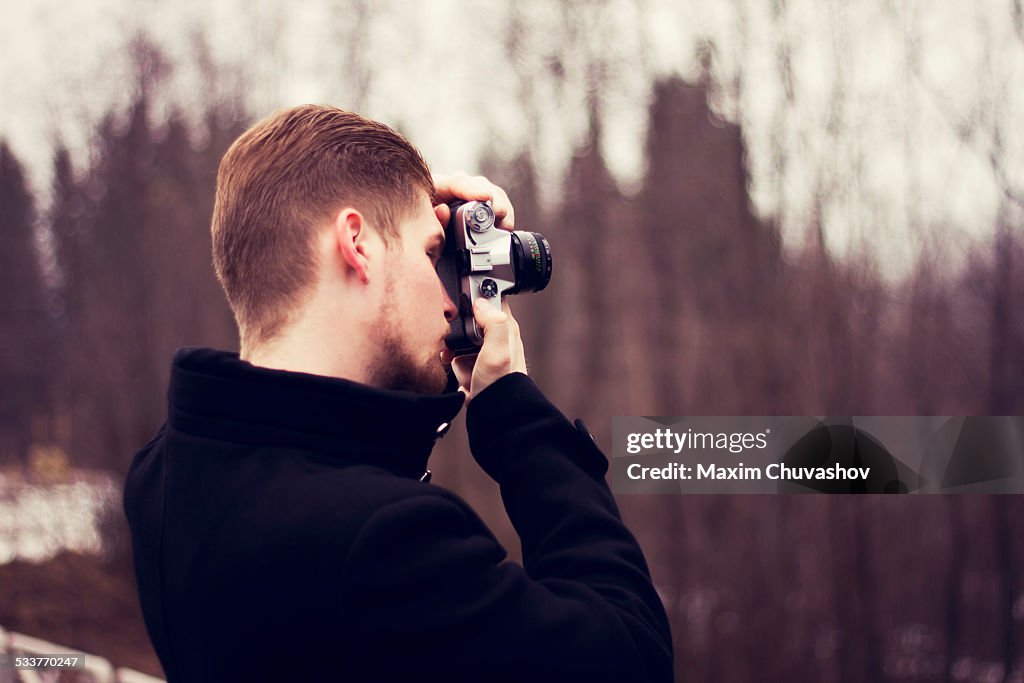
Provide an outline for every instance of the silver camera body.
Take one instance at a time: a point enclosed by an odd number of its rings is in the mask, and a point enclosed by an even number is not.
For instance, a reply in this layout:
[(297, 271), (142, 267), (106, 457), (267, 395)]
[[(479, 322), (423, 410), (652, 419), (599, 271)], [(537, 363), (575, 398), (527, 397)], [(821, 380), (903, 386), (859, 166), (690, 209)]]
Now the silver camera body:
[(450, 331), (445, 340), (448, 347), (456, 356), (476, 353), (483, 342), (483, 333), (473, 317), (473, 307), (478, 298), (500, 310), (505, 295), (542, 290), (549, 283), (552, 269), (550, 246), (542, 234), (525, 231), (509, 231), (497, 227), (490, 202), (469, 201), (451, 204), (451, 219), (446, 229), (445, 247), (438, 265), (438, 274), (458, 310), (458, 316), (450, 322)]

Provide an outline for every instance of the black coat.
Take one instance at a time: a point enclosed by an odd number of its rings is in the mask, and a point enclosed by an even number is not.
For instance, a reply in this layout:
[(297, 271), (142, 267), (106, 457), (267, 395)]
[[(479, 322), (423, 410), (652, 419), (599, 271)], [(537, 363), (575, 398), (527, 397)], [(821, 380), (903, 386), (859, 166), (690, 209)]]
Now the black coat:
[(671, 640), (666, 616), (637, 542), (623, 524), (604, 478), (608, 462), (585, 431), (574, 428), (524, 374), (509, 374), (481, 393), (468, 408), (466, 420), (473, 457), (498, 484), (508, 514), (521, 539), (524, 564), (503, 561), (507, 554), (471, 508), (457, 495), (421, 480), (434, 442), (462, 407), (462, 394), (423, 395), (375, 389), (345, 380), (253, 367), (233, 354), (205, 349), (182, 349), (173, 360), (167, 424), (135, 457), (126, 481), (124, 508), (130, 525), (138, 585), (146, 626), (169, 681), (529, 681), (548, 680), (667, 681), (672, 679)]

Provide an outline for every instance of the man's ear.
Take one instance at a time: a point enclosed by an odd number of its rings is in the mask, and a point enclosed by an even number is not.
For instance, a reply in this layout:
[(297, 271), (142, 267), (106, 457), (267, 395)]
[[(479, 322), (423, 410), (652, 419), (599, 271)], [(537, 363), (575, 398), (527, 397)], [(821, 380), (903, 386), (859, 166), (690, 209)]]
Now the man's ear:
[(345, 208), (340, 211), (335, 219), (334, 228), (335, 241), (339, 252), (346, 265), (352, 269), (363, 284), (369, 284), (368, 263), (366, 248), (367, 227), (360, 212), (352, 208)]

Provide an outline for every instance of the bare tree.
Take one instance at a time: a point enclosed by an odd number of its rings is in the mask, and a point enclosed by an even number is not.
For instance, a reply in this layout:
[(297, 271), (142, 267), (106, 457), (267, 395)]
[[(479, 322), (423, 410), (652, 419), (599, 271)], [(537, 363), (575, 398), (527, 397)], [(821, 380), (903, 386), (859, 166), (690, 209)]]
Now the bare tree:
[(52, 360), (53, 335), (46, 304), (46, 293), (34, 238), (35, 208), (21, 164), (5, 141), (0, 140), (0, 233), (4, 246), (0, 251), (0, 373), (4, 386), (0, 396), (0, 459), (27, 460), (32, 443), (47, 438), (47, 405), (52, 399), (48, 388), (51, 377), (45, 372)]

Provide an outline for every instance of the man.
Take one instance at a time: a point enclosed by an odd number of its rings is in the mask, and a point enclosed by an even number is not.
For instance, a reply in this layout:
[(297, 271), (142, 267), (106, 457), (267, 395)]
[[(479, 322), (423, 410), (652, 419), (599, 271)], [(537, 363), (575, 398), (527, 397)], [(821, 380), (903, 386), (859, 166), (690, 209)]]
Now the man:
[[(452, 360), (442, 341), (456, 312), (435, 271), (452, 199), (491, 200), (501, 227), (512, 229), (515, 215), (505, 193), (484, 179), (460, 175), (433, 180), (417, 150), (390, 128), (332, 107), (305, 106), (277, 113), (242, 134), (221, 162), (212, 224), (214, 265), (240, 328), (241, 356), (207, 349), (180, 349), (173, 360), (167, 423), (135, 457), (127, 478), (124, 505), (131, 529), (136, 573), (146, 625), (169, 681), (498, 681), (551, 680), (664, 681), (673, 678), (669, 625), (639, 547), (622, 522), (604, 478), (608, 462), (585, 431), (574, 428), (528, 379), (518, 325), (508, 310), (476, 309), (486, 339), (477, 357)], [(471, 449), (480, 466), (500, 484), (502, 499), (522, 541), (523, 566), (503, 561), (506, 553), (466, 502), (428, 481), (427, 455), (465, 402)], [(451, 363), (461, 390), (443, 393)]]

